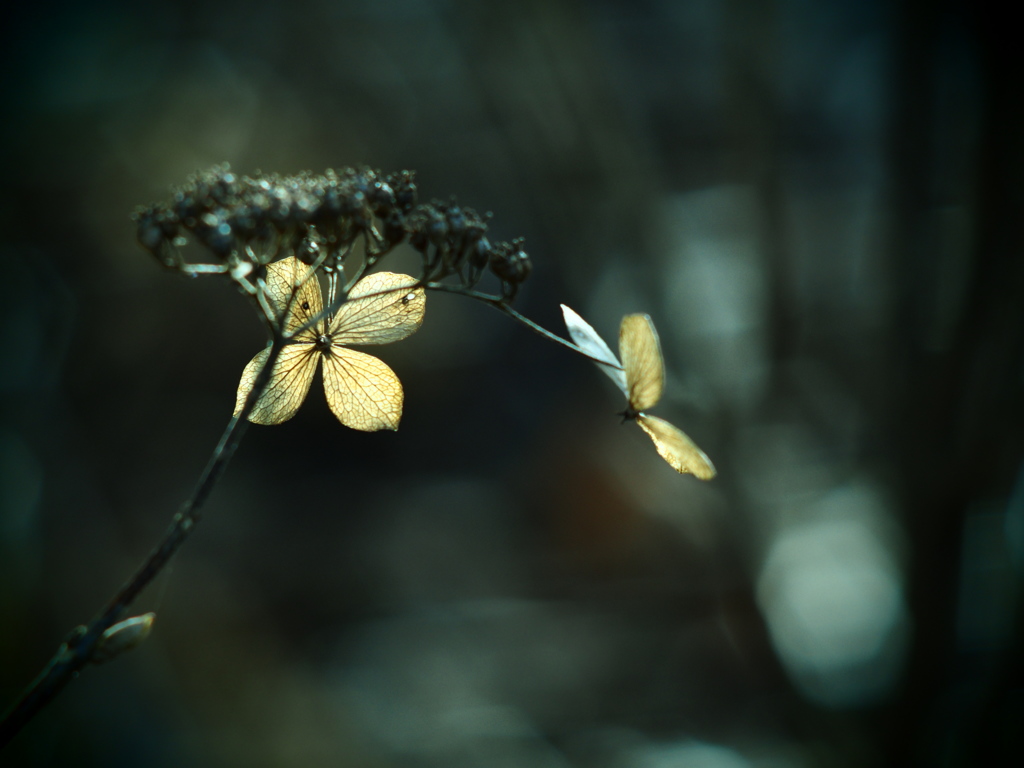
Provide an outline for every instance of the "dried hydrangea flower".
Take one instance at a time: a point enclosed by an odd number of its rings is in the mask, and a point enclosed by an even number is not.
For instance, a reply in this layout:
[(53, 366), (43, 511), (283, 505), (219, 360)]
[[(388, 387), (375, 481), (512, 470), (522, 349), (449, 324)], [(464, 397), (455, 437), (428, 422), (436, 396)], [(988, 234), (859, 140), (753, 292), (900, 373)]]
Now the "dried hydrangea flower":
[[(324, 304), (319, 283), (310, 268), (292, 256), (267, 266), (266, 295), (286, 336), (291, 336), (282, 347), (267, 384), (248, 417), (257, 424), (279, 424), (293, 417), (305, 399), (319, 364), (322, 359), (325, 394), (330, 409), (345, 426), (362, 431), (397, 429), (402, 413), (404, 393), (397, 375), (379, 358), (347, 348), (352, 344), (386, 344), (406, 338), (422, 325), (425, 309), (425, 292), (410, 275), (385, 272), (372, 273), (358, 282), (334, 315), (316, 319), (322, 314)], [(245, 368), (237, 391), (235, 412), (238, 416), (270, 352), (269, 346), (254, 357)]]
[(656, 331), (650, 317), (645, 314), (632, 314), (624, 317), (621, 324), (619, 345), (621, 364), (596, 331), (573, 310), (562, 304), (563, 315), (570, 335), (578, 348), (594, 361), (616, 384), (627, 398), (627, 407), (623, 414), (625, 418), (633, 420), (648, 434), (662, 458), (679, 473), (690, 473), (703, 480), (712, 479), (717, 473), (708, 457), (684, 432), (665, 420), (645, 413), (660, 401), (664, 380), (664, 363)]

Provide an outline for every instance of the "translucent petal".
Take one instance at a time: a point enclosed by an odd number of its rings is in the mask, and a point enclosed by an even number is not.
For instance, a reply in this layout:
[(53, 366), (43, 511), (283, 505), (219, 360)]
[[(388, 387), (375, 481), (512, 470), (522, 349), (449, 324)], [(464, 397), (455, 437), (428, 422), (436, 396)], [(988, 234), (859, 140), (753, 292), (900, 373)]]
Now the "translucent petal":
[[(319, 281), (309, 266), (294, 257), (287, 257), (267, 266), (266, 287), (266, 295), (278, 321), (288, 313), (283, 326), (285, 333), (293, 333), (318, 315), (323, 310), (323, 305)], [(311, 328), (295, 338), (311, 340), (317, 336), (317, 329)]]
[(347, 345), (351, 344), (366, 345), (386, 344), (406, 338), (421, 326), (425, 311), (425, 291), (421, 288), (402, 290), (418, 283), (416, 279), (408, 275), (388, 272), (379, 272), (367, 276), (358, 282), (351, 291), (346, 302), (340, 307), (331, 324), (330, 334), (335, 344)]
[(344, 425), (360, 431), (397, 430), (402, 414), (404, 395), (401, 383), (395, 373), (384, 362), (373, 356), (353, 350), (334, 346), (324, 358), (324, 385), (326, 397), (331, 410)]
[(650, 436), (659, 454), (679, 473), (690, 473), (702, 480), (711, 480), (716, 474), (716, 470), (708, 457), (684, 432), (665, 420), (644, 414), (639, 414), (636, 419), (637, 424)]
[(626, 379), (628, 404), (631, 411), (642, 412), (654, 406), (661, 399), (664, 377), (664, 365), (656, 332), (653, 323), (647, 314), (632, 314), (624, 317), (620, 327), (619, 348)]
[[(264, 391), (249, 415), (248, 420), (254, 423), (268, 425), (281, 423), (293, 417), (306, 397), (316, 370), (319, 355), (313, 343), (298, 342), (286, 345), (281, 351)], [(235, 416), (240, 413), (247, 397), (254, 385), (256, 378), (268, 359), (271, 347), (267, 347), (255, 356), (244, 369), (236, 396)]]
[(571, 338), (578, 348), (592, 359), (602, 371), (610, 377), (624, 394), (628, 396), (629, 391), (627, 386), (625, 373), (620, 363), (601, 336), (579, 315), (563, 303), (561, 306), (566, 325)]

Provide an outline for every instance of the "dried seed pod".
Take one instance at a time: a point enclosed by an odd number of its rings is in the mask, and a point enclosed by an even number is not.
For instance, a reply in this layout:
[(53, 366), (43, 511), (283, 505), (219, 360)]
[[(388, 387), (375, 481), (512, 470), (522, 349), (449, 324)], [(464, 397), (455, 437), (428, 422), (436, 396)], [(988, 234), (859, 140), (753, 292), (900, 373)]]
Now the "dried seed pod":
[(467, 224), (467, 218), (464, 212), (459, 206), (452, 204), (446, 208), (445, 214), (448, 231), (453, 242), (461, 240), (465, 233)]
[[(353, 241), (361, 235), (367, 237), (367, 257), (370, 262), (406, 239), (423, 255), (427, 271), (437, 280), (457, 273), (466, 287), (479, 279), (483, 269), (492, 261), (493, 247), (485, 237), (489, 213), (481, 217), (473, 209), (459, 206), (454, 197), (449, 201), (417, 206), (418, 191), (411, 170), (383, 175), (375, 169), (329, 169), (323, 174), (302, 173), (292, 176), (265, 175), (258, 173), (253, 177), (235, 175), (226, 164), (191, 176), (167, 204), (139, 210), (135, 216), (139, 242), (166, 266), (186, 270), (191, 274), (223, 273), (224, 269), (186, 264), (179, 249), (190, 236), (224, 262), (240, 259), (262, 264), (290, 254), (307, 263), (316, 261), (316, 250), (306, 242), (314, 227), (319, 236), (315, 242), (338, 253), (347, 253)], [(511, 295), (529, 271), (529, 260), (512, 247), (492, 265)]]
[(411, 233), (409, 239), (410, 246), (425, 256), (429, 246), (429, 241), (426, 232), (420, 228), (415, 228)]
[(475, 285), (480, 279), (494, 252), (494, 248), (486, 236), (481, 236), (471, 247), (467, 249), (467, 255), (470, 268), (467, 283), (469, 285)]
[(367, 205), (366, 196), (363, 191), (351, 186), (341, 200), (341, 209), (342, 215), (355, 215), (363, 212)]
[[(487, 230), (487, 226), (473, 209), (469, 208), (462, 209), (455, 208), (448, 210), (451, 248), (450, 260), (453, 267), (461, 273), (465, 262), (468, 257), (472, 263), (473, 251)], [(485, 259), (482, 266), (487, 264)]]
[(244, 242), (257, 238), (264, 238), (268, 236), (269, 232), (265, 224), (262, 212), (253, 206), (243, 203), (230, 212), (228, 221), (235, 235)]
[(383, 234), (388, 246), (393, 246), (401, 242), (406, 237), (406, 230), (405, 217), (397, 211), (392, 211), (384, 221)]
[(312, 265), (319, 257), (324, 244), (324, 240), (314, 227), (310, 226), (295, 251), (295, 255), (299, 260), (308, 265)]
[(501, 243), (495, 247), (490, 262), (491, 271), (502, 281), (504, 299), (510, 301), (515, 298), (519, 287), (529, 276), (532, 266), (528, 256), (519, 246), (524, 241), (520, 238), (510, 243)]
[(178, 226), (177, 219), (164, 210), (156, 206), (137, 209), (132, 218), (137, 223), (137, 238), (141, 245), (152, 253), (157, 254), (165, 243), (177, 236)]
[(152, 206), (148, 208), (136, 210), (132, 217), (137, 226), (137, 238), (141, 245), (166, 267), (173, 268), (180, 266), (182, 259), (172, 245), (179, 235), (179, 221), (173, 212), (156, 206)]
[(266, 211), (270, 221), (279, 229), (283, 231), (289, 228), (291, 221), (292, 197), (291, 192), (283, 183), (270, 184), (265, 191), (267, 202)]
[(394, 190), (387, 182), (377, 181), (370, 190), (369, 197), (370, 207), (374, 214), (380, 218), (385, 218), (391, 213), (396, 203), (396, 196)]
[(342, 195), (337, 183), (330, 183), (324, 190), (321, 200), (320, 208), (317, 217), (318, 220), (327, 220), (336, 219), (342, 214)]
[(520, 284), (526, 280), (530, 273), (532, 266), (529, 258), (525, 251), (518, 247), (521, 241), (516, 240), (512, 243), (502, 243), (500, 247), (496, 247), (490, 261), (490, 266), (495, 275), (505, 282), (515, 285)]
[(416, 174), (412, 171), (403, 171), (388, 176), (386, 180), (394, 191), (396, 198), (396, 205), (402, 213), (409, 214), (417, 204), (418, 198), (418, 191), (414, 179)]
[(237, 196), (238, 192), (238, 177), (230, 171), (230, 166), (226, 163), (211, 169), (209, 180), (210, 197), (216, 202), (223, 206), (232, 204)]
[(430, 242), (437, 247), (440, 248), (445, 245), (449, 230), (445, 216), (433, 205), (426, 209), (426, 213), (425, 232)]
[(320, 208), (321, 202), (319, 198), (309, 190), (300, 188), (293, 191), (293, 198), (291, 212), (293, 220), (298, 223), (305, 223), (311, 221), (315, 216)]
[(226, 257), (237, 247), (231, 224), (228, 220), (228, 212), (222, 208), (212, 212), (204, 213), (194, 228), (197, 238), (215, 254), (222, 259)]
[(481, 236), (469, 251), (468, 254), (471, 266), (479, 270), (484, 269), (490, 261), (494, 252), (494, 248), (486, 237)]

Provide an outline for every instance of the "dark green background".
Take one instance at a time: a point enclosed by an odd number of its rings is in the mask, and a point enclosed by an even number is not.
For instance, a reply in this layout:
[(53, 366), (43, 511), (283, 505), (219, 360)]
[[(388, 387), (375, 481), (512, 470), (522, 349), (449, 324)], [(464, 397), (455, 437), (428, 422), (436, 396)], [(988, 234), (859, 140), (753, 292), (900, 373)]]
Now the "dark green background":
[[(397, 434), (357, 434), (338, 425), (317, 387), (292, 423), (250, 430), (190, 542), (137, 606), (159, 614), (151, 639), (125, 659), (87, 671), (0, 756), (3, 765), (294, 766), (704, 766), (984, 765), (1010, 761), (1023, 713), (1020, 594), (1024, 564), (1022, 142), (1019, 60), (1008, 22), (985, 4), (704, 0), (697, 2), (300, 2), (38, 4), (7, 13), (3, 25), (0, 362), (0, 695), (11, 702), (74, 625), (90, 618), (156, 541), (199, 474), (230, 414), (240, 371), (265, 340), (248, 304), (226, 283), (166, 274), (134, 241), (133, 206), (163, 199), (194, 170), (227, 161), (241, 174), (354, 165), (416, 170), (422, 194), (493, 211), (497, 238), (524, 237), (535, 267), (516, 307), (560, 333), (559, 301), (575, 308), (613, 342), (622, 313), (646, 310), (658, 325), (669, 374), (659, 415), (683, 426), (716, 462), (721, 476), (709, 485), (670, 472), (637, 428), (617, 423), (622, 398), (593, 367), (474, 302), (431, 294), (424, 329), (403, 343), (378, 350), (406, 385), (405, 417)], [(407, 253), (390, 267), (413, 269)]]

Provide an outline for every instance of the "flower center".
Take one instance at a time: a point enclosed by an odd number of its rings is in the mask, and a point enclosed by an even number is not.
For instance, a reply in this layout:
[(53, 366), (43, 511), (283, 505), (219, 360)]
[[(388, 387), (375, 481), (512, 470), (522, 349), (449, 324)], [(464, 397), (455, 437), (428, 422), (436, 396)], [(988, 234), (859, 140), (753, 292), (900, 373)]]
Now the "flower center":
[(332, 339), (326, 334), (320, 334), (317, 338), (315, 343), (316, 349), (322, 353), (328, 353), (332, 345)]

